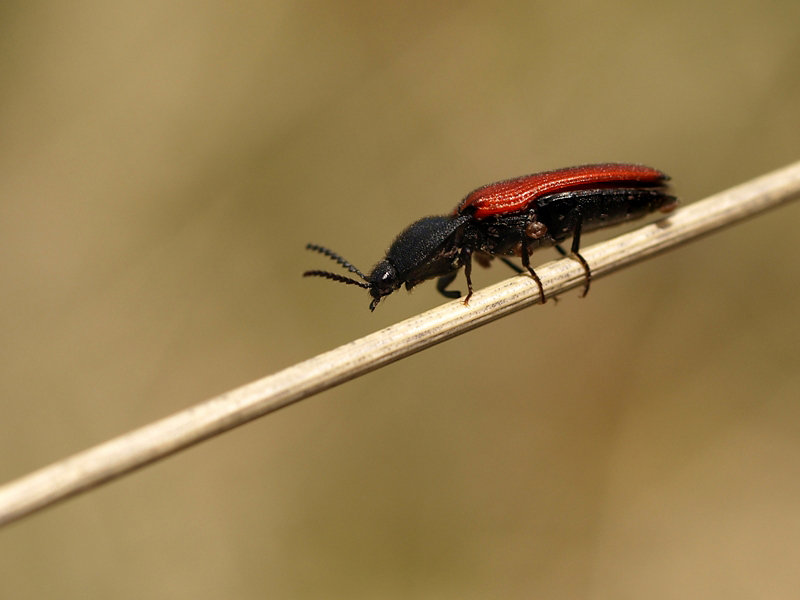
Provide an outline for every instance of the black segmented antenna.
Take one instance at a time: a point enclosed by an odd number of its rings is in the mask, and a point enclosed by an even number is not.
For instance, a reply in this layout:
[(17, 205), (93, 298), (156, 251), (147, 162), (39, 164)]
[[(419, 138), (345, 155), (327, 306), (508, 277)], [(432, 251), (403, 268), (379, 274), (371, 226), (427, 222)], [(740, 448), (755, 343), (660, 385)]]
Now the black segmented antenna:
[(336, 253), (329, 249), (321, 246), (309, 243), (306, 247), (306, 249), (313, 250), (327, 256), (346, 268), (351, 272), (357, 275), (366, 281), (367, 277), (358, 269), (348, 261)]
[(369, 290), (371, 287), (366, 276), (357, 268), (338, 254), (327, 248), (317, 245), (308, 243), (306, 248), (320, 253), (332, 259), (352, 273), (357, 275), (364, 280), (363, 282), (334, 273), (320, 270), (311, 270), (303, 273), (303, 277), (316, 276), (326, 278), (342, 283), (355, 285)]
[(347, 284), (352, 284), (367, 289), (371, 288), (369, 284), (330, 272), (318, 270), (311, 270), (303, 273), (303, 277), (314, 276), (322, 277)]

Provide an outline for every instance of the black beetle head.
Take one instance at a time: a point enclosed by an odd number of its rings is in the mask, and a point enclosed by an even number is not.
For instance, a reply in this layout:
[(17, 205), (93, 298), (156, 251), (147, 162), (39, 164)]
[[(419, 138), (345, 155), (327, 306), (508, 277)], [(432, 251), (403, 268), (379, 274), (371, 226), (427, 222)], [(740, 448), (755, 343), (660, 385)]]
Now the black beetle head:
[(397, 271), (391, 262), (385, 258), (374, 267), (367, 279), (369, 286), (369, 292), (372, 297), (372, 301), (370, 305), (370, 310), (373, 311), (382, 297), (389, 295), (401, 287), (403, 282), (398, 278)]

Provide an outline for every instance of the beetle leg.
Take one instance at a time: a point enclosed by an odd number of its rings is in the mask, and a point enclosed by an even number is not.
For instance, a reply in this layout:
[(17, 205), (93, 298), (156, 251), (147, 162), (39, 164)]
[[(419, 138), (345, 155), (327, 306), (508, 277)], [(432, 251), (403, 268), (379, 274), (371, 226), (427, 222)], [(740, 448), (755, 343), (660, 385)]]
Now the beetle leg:
[(458, 290), (447, 290), (446, 288), (453, 282), (457, 275), (458, 271), (455, 270), (450, 273), (439, 278), (437, 282), (437, 290), (444, 296), (453, 299), (458, 298), (462, 295)]
[(523, 266), (530, 274), (535, 281), (538, 287), (540, 295), (541, 303), (543, 305), (546, 301), (543, 286), (540, 279), (533, 269), (530, 265), (530, 255), (528, 250), (527, 239), (523, 237), (521, 252), (521, 258)]
[(582, 216), (579, 208), (574, 211), (578, 214), (576, 215), (575, 228), (571, 248), (571, 253), (572, 257), (579, 261), (584, 269), (586, 276), (584, 290), (580, 297), (585, 297), (589, 290), (591, 282), (591, 270), (587, 262), (579, 252), (582, 224)]
[(471, 279), (471, 250), (465, 247), (462, 247), (461, 252), (461, 261), (464, 266), (466, 279), (468, 287), (468, 292), (464, 300), (464, 304), (467, 305), (473, 293), (473, 289)]
[[(525, 269), (520, 268), (520, 267), (505, 257), (499, 256), (498, 258), (505, 264), (513, 270), (518, 274), (521, 274), (525, 272)], [(551, 298), (556, 304), (558, 301), (558, 296), (552, 296)], [(536, 280), (538, 280), (538, 276), (534, 273), (533, 275)]]

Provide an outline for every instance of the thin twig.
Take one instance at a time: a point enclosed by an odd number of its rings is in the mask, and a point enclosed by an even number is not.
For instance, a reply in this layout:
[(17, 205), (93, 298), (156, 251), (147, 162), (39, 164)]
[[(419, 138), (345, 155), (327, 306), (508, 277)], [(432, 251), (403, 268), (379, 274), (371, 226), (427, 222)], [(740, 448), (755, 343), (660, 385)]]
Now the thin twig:
[[(539, 302), (537, 286), (529, 276), (522, 274), (474, 293), (468, 306), (456, 300), (175, 414), (32, 473), (0, 488), (0, 525), (6, 524), (64, 499), (112, 480), (216, 435), (501, 317)], [(678, 210), (663, 220), (583, 250), (582, 254), (591, 266), (594, 279), (787, 202), (800, 196), (800, 166), (799, 162)], [(584, 272), (579, 263), (569, 258), (537, 267), (547, 298), (584, 284)]]

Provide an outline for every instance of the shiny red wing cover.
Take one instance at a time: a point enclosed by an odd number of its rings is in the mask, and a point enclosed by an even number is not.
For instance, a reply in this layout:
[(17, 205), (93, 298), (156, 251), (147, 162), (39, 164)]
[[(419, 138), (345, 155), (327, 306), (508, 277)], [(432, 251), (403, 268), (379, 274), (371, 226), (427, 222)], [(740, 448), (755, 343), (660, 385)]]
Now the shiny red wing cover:
[(615, 163), (605, 163), (576, 166), (523, 176), (486, 185), (473, 191), (462, 200), (452, 214), (459, 214), (469, 207), (476, 207), (474, 217), (480, 219), (494, 214), (514, 212), (525, 209), (535, 200), (541, 196), (574, 190), (615, 187), (624, 187), (663, 186), (668, 178), (665, 174), (655, 169), (642, 165)]

